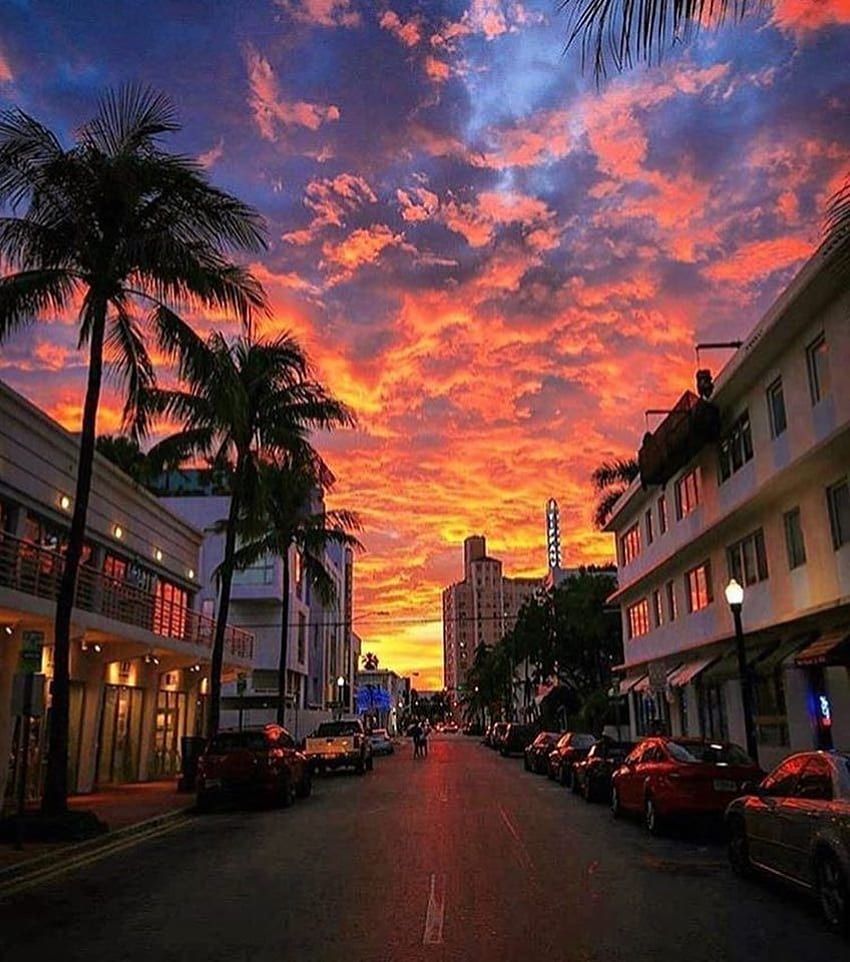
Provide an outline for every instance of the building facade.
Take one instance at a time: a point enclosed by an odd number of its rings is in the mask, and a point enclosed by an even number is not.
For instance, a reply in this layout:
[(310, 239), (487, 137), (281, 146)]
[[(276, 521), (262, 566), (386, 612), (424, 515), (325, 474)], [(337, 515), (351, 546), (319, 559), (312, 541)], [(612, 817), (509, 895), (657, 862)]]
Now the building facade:
[[(72, 618), (69, 785), (72, 792), (86, 792), (115, 783), (171, 776), (180, 770), (182, 736), (204, 732), (210, 651), (216, 623), (198, 605), (201, 535), (105, 459), (96, 454), (84, 553)], [(45, 769), (53, 654), (53, 620), (68, 534), (76, 474), (78, 439), (29, 402), (0, 382), (0, 760), (0, 802), (13, 806), (26, 768), (25, 796), (32, 802), (40, 793)], [(225, 678), (251, 666), (254, 636), (248, 631), (228, 628), (225, 649)], [(25, 715), (22, 693), (25, 675), (32, 675), (32, 697)]]
[(744, 588), (743, 621), (760, 762), (767, 767), (793, 750), (816, 747), (850, 748), (850, 383), (842, 375), (850, 360), (850, 293), (821, 251), (800, 272), (720, 373), (713, 391), (700, 399), (688, 394), (645, 441), (639, 456), (642, 477), (619, 500), (607, 529), (616, 536), (619, 587), (613, 598), (622, 611), (625, 657), (619, 691), (628, 696), (634, 737), (660, 725), (673, 732), (745, 742), (744, 715), (735, 651), (733, 618), (723, 592), (732, 577)]
[(465, 681), (467, 671), (479, 645), (494, 646), (515, 624), (520, 608), (541, 586), (541, 579), (509, 578), (503, 576), (502, 562), (487, 555), (484, 536), (471, 536), (464, 541), (464, 579), (443, 590), (444, 683), (454, 703)]
[(399, 721), (408, 701), (410, 689), (409, 679), (404, 678), (391, 670), (382, 669), (373, 671), (358, 671), (355, 678), (356, 711), (364, 718), (368, 728), (386, 728), (391, 736), (400, 734)]

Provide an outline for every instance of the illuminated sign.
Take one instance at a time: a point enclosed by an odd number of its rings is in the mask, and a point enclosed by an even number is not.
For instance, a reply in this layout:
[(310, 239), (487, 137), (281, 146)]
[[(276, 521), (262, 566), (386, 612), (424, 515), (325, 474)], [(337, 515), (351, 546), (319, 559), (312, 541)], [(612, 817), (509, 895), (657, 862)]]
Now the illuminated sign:
[(831, 708), (829, 700), (826, 695), (821, 694), (818, 697), (819, 719), (821, 726), (826, 728), (831, 726)]
[(558, 569), (561, 565), (560, 522), (558, 505), (556, 499), (550, 499), (547, 504), (546, 510), (548, 561), (550, 569)]

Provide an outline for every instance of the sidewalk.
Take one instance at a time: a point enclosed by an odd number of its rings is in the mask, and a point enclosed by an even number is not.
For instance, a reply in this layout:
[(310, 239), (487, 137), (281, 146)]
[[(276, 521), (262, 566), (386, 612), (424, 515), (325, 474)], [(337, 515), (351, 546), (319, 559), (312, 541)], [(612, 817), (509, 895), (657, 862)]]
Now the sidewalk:
[[(69, 799), (69, 808), (92, 811), (107, 824), (111, 832), (178, 811), (187, 809), (195, 805), (194, 793), (178, 793), (176, 778), (165, 781), (137, 783), (116, 786), (96, 793), (74, 796)], [(70, 845), (62, 843), (26, 843), (20, 851), (11, 844), (1, 843), (0, 848), (0, 872), (39, 856), (60, 851)]]

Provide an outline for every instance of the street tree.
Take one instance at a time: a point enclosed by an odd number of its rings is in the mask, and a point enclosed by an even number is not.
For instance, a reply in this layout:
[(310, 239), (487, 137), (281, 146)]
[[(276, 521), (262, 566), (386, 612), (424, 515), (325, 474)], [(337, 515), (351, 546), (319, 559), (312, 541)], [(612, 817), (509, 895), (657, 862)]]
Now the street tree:
[(155, 445), (148, 455), (159, 464), (175, 466), (189, 461), (204, 460), (215, 470), (224, 470), (230, 478), (230, 507), (224, 527), (225, 539), (224, 556), (218, 570), (218, 601), (211, 664), (208, 734), (212, 737), (218, 729), (224, 644), (239, 531), (252, 531), (252, 520), (264, 511), (263, 473), (269, 466), (312, 462), (316, 456), (310, 441), (313, 432), (354, 424), (354, 414), (315, 380), (305, 352), (288, 332), (269, 340), (259, 340), (249, 334), (228, 340), (222, 333), (213, 333), (204, 341), (197, 336), (179, 364), (183, 389), (148, 388), (140, 396), (134, 426), (138, 434), (146, 435), (157, 417), (182, 425), (177, 432)]
[(287, 455), (281, 464), (262, 465), (260, 475), (260, 508), (245, 519), (244, 544), (237, 550), (234, 560), (236, 568), (248, 567), (265, 557), (276, 555), (282, 560), (283, 583), (278, 675), (277, 722), (284, 725), (290, 617), (291, 554), (297, 552), (304, 576), (317, 592), (324, 605), (329, 605), (336, 599), (336, 586), (326, 562), (326, 549), (332, 545), (359, 550), (364, 546), (352, 532), (362, 529), (358, 514), (345, 510), (327, 510), (324, 505), (324, 495), (333, 484), (333, 476), (318, 454), (305, 445), (300, 455)]
[(154, 345), (170, 360), (181, 354), (192, 331), (180, 313), (207, 309), (231, 315), (244, 323), (265, 306), (263, 291), (251, 274), (228, 259), (234, 251), (259, 251), (266, 243), (260, 215), (234, 197), (212, 186), (196, 161), (163, 150), (160, 139), (181, 129), (170, 99), (145, 87), (128, 86), (104, 94), (94, 117), (79, 128), (69, 148), (44, 124), (18, 108), (0, 111), (0, 262), (6, 272), (0, 279), (0, 342), (33, 322), (75, 316), (79, 349), (89, 352), (72, 517), (57, 600), (54, 629), (54, 668), (47, 766), (42, 808), (47, 815), (67, 811), (70, 629), (90, 496), (98, 410), (105, 364), (110, 364), (126, 400), (125, 417), (131, 417), (140, 391), (154, 383), (154, 367), (146, 346)]

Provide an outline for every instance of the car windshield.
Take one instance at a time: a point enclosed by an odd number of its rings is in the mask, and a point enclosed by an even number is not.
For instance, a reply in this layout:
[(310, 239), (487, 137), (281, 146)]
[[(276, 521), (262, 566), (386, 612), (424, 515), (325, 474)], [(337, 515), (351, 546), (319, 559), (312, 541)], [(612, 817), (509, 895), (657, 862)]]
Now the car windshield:
[(319, 737), (335, 737), (359, 734), (361, 733), (360, 722), (344, 721), (338, 722), (326, 722), (319, 725), (316, 734)]
[(593, 735), (587, 734), (576, 733), (572, 735), (569, 743), (571, 747), (582, 749), (590, 748), (594, 744), (596, 740)]
[(674, 760), (685, 763), (703, 763), (725, 765), (753, 765), (752, 761), (743, 749), (736, 745), (702, 742), (683, 742), (669, 741), (666, 746), (670, 755)]
[(224, 754), (238, 750), (249, 750), (254, 751), (267, 749), (268, 741), (264, 732), (244, 732), (220, 733), (211, 741), (208, 751), (209, 754)]

